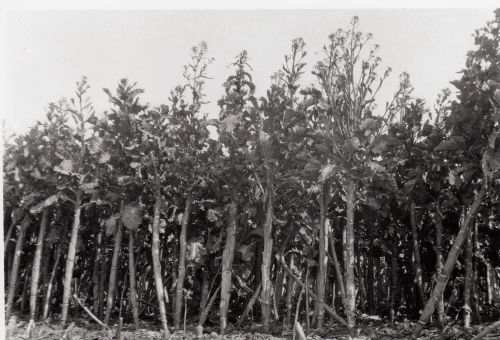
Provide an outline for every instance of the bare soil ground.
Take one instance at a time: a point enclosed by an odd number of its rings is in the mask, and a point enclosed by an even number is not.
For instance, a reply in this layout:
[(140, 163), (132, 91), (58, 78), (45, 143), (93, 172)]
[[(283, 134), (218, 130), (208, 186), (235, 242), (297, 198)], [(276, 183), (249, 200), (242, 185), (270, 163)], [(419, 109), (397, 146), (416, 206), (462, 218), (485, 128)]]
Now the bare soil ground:
[[(22, 317), (16, 317), (16, 325), (8, 329), (7, 340), (23, 340), (27, 339), (38, 340), (60, 339), (69, 340), (118, 340), (118, 325), (113, 325), (108, 329), (104, 329), (98, 325), (86, 319), (74, 319), (67, 327), (61, 327), (56, 323), (36, 323), (27, 335), (28, 321)], [(185, 331), (177, 331), (164, 339), (168, 340), (193, 339), (211, 339), (256, 340), (263, 339), (278, 340), (293, 339), (293, 331), (277, 327), (273, 329), (274, 335), (265, 335), (258, 332), (260, 325), (255, 324), (250, 327), (239, 329), (229, 326), (224, 337), (217, 334), (217, 328), (204, 327), (204, 334), (200, 337), (196, 337), (194, 325), (188, 325)], [(408, 339), (414, 324), (410, 321), (387, 324), (380, 320), (360, 319), (356, 329), (355, 340), (375, 340)], [(487, 325), (475, 326), (467, 330), (458, 325), (451, 325), (443, 331), (435, 327), (430, 327), (422, 333), (422, 339), (446, 339), (465, 340), (470, 339)], [(139, 330), (135, 330), (129, 325), (123, 325), (119, 336), (121, 340), (136, 340), (163, 339), (158, 325), (151, 323), (141, 322)], [(307, 340), (317, 340), (321, 339), (342, 340), (346, 339), (346, 332), (344, 328), (332, 323), (327, 323), (322, 331), (313, 330), (307, 335)], [(491, 334), (485, 339), (492, 340), (500, 340), (500, 333)]]

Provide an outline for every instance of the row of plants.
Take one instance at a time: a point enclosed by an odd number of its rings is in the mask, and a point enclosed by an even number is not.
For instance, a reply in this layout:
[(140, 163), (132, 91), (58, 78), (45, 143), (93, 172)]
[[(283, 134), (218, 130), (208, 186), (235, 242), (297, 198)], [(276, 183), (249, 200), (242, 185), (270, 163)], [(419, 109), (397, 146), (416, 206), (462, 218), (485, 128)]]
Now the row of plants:
[(147, 106), (139, 99), (144, 90), (123, 78), (114, 91), (103, 89), (111, 104), (109, 111), (97, 115), (87, 94), (89, 83), (84, 76), (78, 83), (73, 97), (49, 104), (45, 120), (36, 123), (26, 134), (4, 139), (4, 230), (6, 317), (29, 311), (30, 326), (58, 315), (61, 325), (84, 310), (105, 326), (123, 320), (139, 328), (142, 320), (160, 320), (165, 335), (184, 326), (187, 320), (201, 326), (208, 322), (216, 322), (222, 335), (230, 324), (260, 323), (262, 333), (274, 333), (299, 321), (309, 328), (323, 328), (326, 316), (345, 327), (352, 336), (361, 313), (380, 316), (391, 321), (419, 318), (412, 335), (416, 339), (432, 317), (441, 327), (460, 315), (465, 327), (497, 317), (500, 300), (499, 208), (500, 150), (500, 66), (499, 37), (500, 13), (475, 35), (475, 49), (469, 52), (459, 79), (453, 82), (457, 95), (444, 89), (432, 108), (414, 96), (409, 74), (403, 73), (393, 97), (384, 107), (377, 107), (377, 95), (391, 71), (383, 68), (373, 36), (358, 31), (358, 18), (329, 36), (318, 60), (311, 68), (317, 82), (306, 88), (299, 81), (308, 66), (305, 41), (295, 38), (280, 70), (271, 77), (271, 84), (264, 97), (257, 98), (247, 51), (240, 52), (232, 65), (233, 73), (226, 80), (217, 120), (202, 113), (206, 100), (204, 89), (211, 61), (205, 42), (195, 47), (183, 73), (184, 83), (170, 91), (167, 105)]

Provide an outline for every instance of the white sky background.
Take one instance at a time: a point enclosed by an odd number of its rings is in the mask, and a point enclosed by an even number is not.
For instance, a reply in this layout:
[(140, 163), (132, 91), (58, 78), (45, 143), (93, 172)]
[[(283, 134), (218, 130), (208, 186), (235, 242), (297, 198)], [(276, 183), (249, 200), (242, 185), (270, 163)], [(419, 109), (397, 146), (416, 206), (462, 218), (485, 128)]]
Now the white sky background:
[(440, 89), (451, 86), (448, 82), (459, 77), (457, 73), (464, 67), (466, 51), (473, 48), (473, 32), (494, 18), (493, 9), (383, 9), (367, 10), (354, 9), (350, 10), (208, 10), (186, 11), (159, 10), (153, 11), (28, 11), (10, 12), (3, 24), (6, 37), (2, 61), (5, 102), (1, 112), (10, 132), (23, 133), (38, 120), (44, 120), (46, 103), (74, 95), (75, 83), (83, 75), (87, 76), (91, 87), (89, 94), (98, 114), (111, 106), (101, 88), (114, 90), (118, 81), (125, 76), (146, 90), (141, 102), (156, 105), (168, 102), (169, 91), (182, 82), (183, 67), (189, 60), (190, 48), (203, 40), (208, 43), (209, 56), (216, 58), (207, 71), (212, 80), (207, 81), (205, 92), (210, 103), (202, 109), (216, 117), (219, 111), (216, 102), (224, 94), (222, 83), (232, 71), (228, 66), (242, 49), (248, 50), (258, 97), (264, 95), (270, 83), (270, 76), (280, 68), (293, 38), (302, 37), (306, 43), (308, 65), (304, 79), (306, 85), (312, 82), (311, 67), (320, 57), (318, 53), (326, 42), (328, 34), (348, 26), (353, 15), (359, 16), (361, 31), (374, 33), (373, 42), (380, 45), (379, 55), (382, 59), (380, 74), (389, 65), (393, 70), (390, 79), (385, 84), (379, 95), (380, 108), (390, 99), (397, 86), (399, 73), (409, 71), (417, 96), (424, 98), (431, 108)]

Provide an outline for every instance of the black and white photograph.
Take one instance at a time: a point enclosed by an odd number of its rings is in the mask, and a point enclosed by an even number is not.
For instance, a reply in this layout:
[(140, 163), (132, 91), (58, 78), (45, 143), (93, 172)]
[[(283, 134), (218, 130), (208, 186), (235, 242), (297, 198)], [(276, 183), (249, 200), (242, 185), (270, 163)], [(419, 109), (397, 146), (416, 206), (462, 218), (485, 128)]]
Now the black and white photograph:
[(384, 1), (312, 1), (202, 2), (74, 1), (10, 1), (1, 7), (0, 70), (3, 240), (0, 244), (0, 338), (16, 340), (179, 340), (183, 339), (280, 340), (500, 339), (500, 2)]

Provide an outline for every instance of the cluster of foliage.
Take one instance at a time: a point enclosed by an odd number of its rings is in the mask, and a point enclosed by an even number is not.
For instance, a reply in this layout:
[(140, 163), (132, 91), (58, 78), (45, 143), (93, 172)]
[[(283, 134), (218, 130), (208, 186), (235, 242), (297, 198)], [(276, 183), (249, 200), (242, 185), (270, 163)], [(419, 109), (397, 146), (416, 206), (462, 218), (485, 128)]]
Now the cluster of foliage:
[[(101, 324), (131, 322), (138, 328), (142, 320), (159, 319), (165, 335), (189, 320), (201, 327), (206, 323), (217, 323), (222, 334), (229, 323), (241, 325), (257, 318), (264, 334), (290, 328), (297, 322), (321, 329), (326, 316), (346, 327), (347, 335), (355, 332), (356, 320), (363, 313), (394, 320), (420, 318), (412, 335), (416, 338), (434, 313), (441, 327), (460, 315), (466, 327), (498, 316), (500, 304), (500, 201), (500, 9), (493, 20), (476, 33), (476, 49), (470, 52), (460, 79), (453, 82), (458, 94), (454, 99), (448, 89), (440, 94), (432, 111), (422, 99), (413, 97), (409, 74), (403, 73), (392, 100), (380, 111), (376, 104), (377, 94), (391, 70), (380, 70), (381, 61), (371, 35), (359, 32), (357, 19), (329, 36), (318, 62), (312, 67), (317, 83), (301, 89), (300, 78), (305, 71), (306, 47), (303, 39), (295, 39), (280, 71), (273, 75), (265, 97), (257, 98), (246, 51), (240, 52), (232, 65), (235, 72), (225, 81), (218, 120), (201, 114), (210, 59), (205, 42), (192, 49), (191, 62), (184, 68), (184, 83), (171, 91), (167, 104), (152, 108), (140, 103), (142, 89), (122, 78), (115, 91), (103, 89), (111, 104), (110, 110), (97, 116), (87, 95), (87, 78), (78, 81), (75, 97), (50, 104), (45, 118), (23, 135), (4, 140), (3, 178), (4, 196), (6, 315), (29, 311), (30, 323), (60, 315), (62, 325), (74, 314), (89, 313)], [(209, 129), (217, 129), (217, 138), (210, 138)]]

